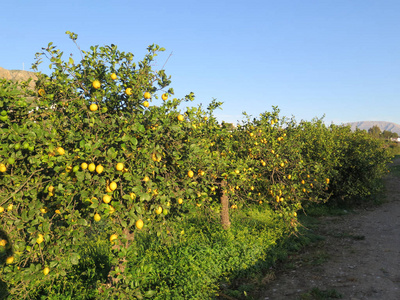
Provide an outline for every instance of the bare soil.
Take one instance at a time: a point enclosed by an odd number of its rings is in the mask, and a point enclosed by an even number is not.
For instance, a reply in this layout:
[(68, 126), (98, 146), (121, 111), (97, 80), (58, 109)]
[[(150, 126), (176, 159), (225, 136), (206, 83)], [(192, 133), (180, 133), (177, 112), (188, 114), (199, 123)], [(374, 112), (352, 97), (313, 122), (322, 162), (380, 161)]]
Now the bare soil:
[[(320, 217), (317, 233), (325, 238), (312, 247), (308, 247), (304, 250), (290, 257), (285, 266), (272, 271), (270, 275), (265, 278), (265, 286), (256, 298), (264, 300), (325, 299), (340, 299), (361, 300), (361, 299), (400, 300), (400, 178), (393, 175), (389, 175), (385, 178), (386, 196), (385, 203), (379, 206), (360, 209), (342, 216)], [(400, 159), (396, 159), (393, 165), (400, 165)]]

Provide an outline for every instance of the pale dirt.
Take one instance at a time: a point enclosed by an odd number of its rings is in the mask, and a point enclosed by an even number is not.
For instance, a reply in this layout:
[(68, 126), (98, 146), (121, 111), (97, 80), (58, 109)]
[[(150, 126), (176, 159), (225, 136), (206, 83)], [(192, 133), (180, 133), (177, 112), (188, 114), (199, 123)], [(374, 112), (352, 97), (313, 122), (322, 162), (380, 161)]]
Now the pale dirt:
[[(265, 283), (257, 298), (262, 300), (335, 299), (335, 298), (316, 298), (309, 296), (312, 289), (317, 288), (321, 291), (333, 290), (341, 295), (341, 299), (360, 300), (368, 299), (393, 300), (400, 300), (400, 178), (390, 175), (385, 178), (386, 192), (385, 203), (379, 206), (360, 209), (342, 216), (320, 218), (317, 233), (322, 235), (325, 239), (312, 247), (308, 247), (290, 258), (285, 267), (272, 270), (270, 275), (264, 279)], [(393, 163), (400, 166), (400, 158)], [(290, 268), (286, 267), (289, 262)]]

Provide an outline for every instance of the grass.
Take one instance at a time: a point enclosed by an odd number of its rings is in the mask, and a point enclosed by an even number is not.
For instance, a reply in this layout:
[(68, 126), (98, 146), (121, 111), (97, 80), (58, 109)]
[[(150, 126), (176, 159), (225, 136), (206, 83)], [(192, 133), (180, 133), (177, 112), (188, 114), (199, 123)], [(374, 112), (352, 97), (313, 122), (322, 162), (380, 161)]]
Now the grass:
[(303, 300), (320, 300), (337, 299), (342, 298), (342, 295), (334, 289), (324, 290), (322, 290), (318, 288), (313, 288), (310, 292), (303, 294), (302, 294), (300, 299)]

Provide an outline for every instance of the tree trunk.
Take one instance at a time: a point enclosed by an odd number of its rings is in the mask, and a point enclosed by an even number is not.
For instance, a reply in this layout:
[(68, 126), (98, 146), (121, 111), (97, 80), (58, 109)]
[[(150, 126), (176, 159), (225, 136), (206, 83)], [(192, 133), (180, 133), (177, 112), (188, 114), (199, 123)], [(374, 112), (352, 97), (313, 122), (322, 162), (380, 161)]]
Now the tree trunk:
[(231, 224), (229, 220), (229, 201), (228, 197), (225, 192), (226, 182), (224, 181), (221, 182), (220, 191), (220, 197), (222, 209), (221, 212), (221, 222), (223, 229), (227, 230), (228, 229), (229, 229)]

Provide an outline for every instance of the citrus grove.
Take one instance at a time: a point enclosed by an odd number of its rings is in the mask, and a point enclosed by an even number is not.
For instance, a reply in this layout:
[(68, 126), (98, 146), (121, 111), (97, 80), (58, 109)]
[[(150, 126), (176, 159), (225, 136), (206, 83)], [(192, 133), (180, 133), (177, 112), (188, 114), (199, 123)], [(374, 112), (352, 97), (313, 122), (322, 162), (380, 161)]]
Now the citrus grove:
[[(155, 72), (152, 67), (155, 56), (164, 49), (156, 45), (149, 46), (147, 55), (139, 62), (133, 62), (133, 54), (119, 51), (115, 45), (90, 47), (90, 51), (80, 51), (81, 61), (75, 62), (71, 57), (64, 62), (62, 52), (50, 43), (36, 58), (35, 71), (43, 60), (50, 62), (51, 76), (38, 72), (35, 90), (29, 89), (26, 82), (18, 83), (0, 80), (0, 224), (1, 228), (0, 253), (3, 266), (0, 275), (11, 298), (40, 298), (68, 294), (76, 298), (127, 298), (190, 299), (189, 294), (205, 299), (218, 290), (217, 282), (203, 282), (197, 287), (177, 288), (175, 270), (164, 277), (144, 261), (152, 256), (148, 242), (156, 237), (160, 248), (152, 250), (169, 255), (191, 237), (185, 224), (203, 215), (206, 225), (228, 234), (236, 216), (250, 207), (273, 217), (284, 236), (298, 231), (297, 213), (309, 204), (330, 201), (342, 202), (370, 195), (377, 187), (377, 180), (387, 172), (386, 165), (390, 158), (379, 142), (360, 131), (352, 132), (346, 127), (333, 125), (326, 127), (321, 120), (297, 122), (280, 117), (276, 107), (254, 119), (249, 117), (234, 129), (218, 123), (213, 113), (222, 104), (214, 100), (205, 109), (202, 105), (180, 109), (180, 103), (195, 100), (192, 92), (182, 99), (175, 98), (170, 79), (163, 69)], [(228, 264), (213, 280), (229, 275), (232, 270)], [(67, 32), (72, 41), (76, 43), (77, 34)], [(253, 262), (267, 253), (262, 250)], [(195, 225), (192, 233), (195, 238), (198, 233)], [(185, 267), (177, 263), (177, 272)]]

